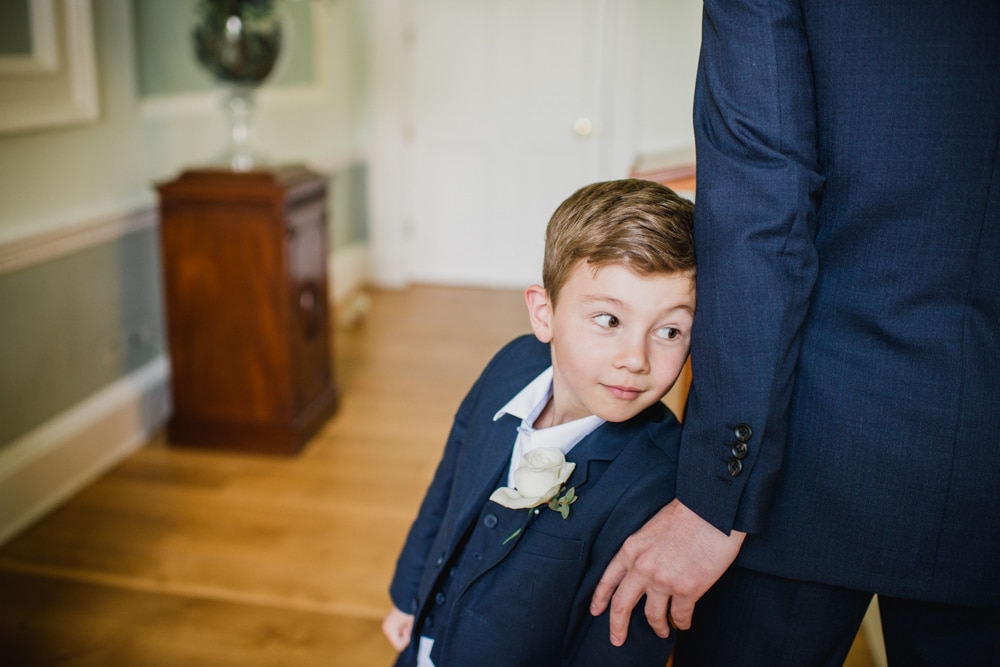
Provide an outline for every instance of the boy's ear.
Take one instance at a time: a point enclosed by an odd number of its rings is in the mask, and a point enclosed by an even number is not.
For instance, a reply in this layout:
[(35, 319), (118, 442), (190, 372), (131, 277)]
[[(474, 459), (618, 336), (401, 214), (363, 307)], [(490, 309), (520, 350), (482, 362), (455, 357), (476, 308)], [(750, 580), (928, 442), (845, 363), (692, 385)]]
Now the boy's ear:
[(553, 309), (546, 290), (538, 284), (529, 286), (525, 291), (525, 297), (531, 326), (536, 337), (543, 343), (549, 343), (552, 339), (551, 321)]

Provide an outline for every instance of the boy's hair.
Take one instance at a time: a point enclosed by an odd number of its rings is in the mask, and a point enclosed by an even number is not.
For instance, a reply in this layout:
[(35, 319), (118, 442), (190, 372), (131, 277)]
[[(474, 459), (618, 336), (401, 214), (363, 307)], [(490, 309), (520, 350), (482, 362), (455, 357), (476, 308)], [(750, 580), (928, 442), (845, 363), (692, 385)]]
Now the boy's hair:
[(579, 189), (559, 206), (552, 216), (547, 227), (542, 276), (543, 285), (554, 305), (562, 287), (577, 263), (584, 260), (595, 269), (608, 264), (622, 264), (642, 275), (656, 274), (695, 273), (695, 259), (693, 237), (693, 203), (679, 196), (669, 188), (656, 182), (636, 179), (626, 179), (590, 184)]

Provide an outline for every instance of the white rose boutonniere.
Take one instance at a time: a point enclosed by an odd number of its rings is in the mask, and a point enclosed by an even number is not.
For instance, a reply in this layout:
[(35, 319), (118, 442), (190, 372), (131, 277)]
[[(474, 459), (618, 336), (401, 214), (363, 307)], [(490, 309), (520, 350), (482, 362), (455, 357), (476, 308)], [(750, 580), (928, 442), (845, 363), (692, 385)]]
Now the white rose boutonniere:
[[(561, 450), (551, 447), (543, 447), (532, 450), (523, 456), (513, 475), (515, 488), (502, 487), (493, 492), (489, 499), (511, 509), (532, 509), (547, 503), (550, 508), (561, 513), (564, 519), (568, 518), (571, 504), (576, 501), (575, 488), (571, 488), (557, 498), (565, 489), (565, 485), (575, 468), (575, 463), (567, 462)], [(505, 540), (504, 545), (523, 531), (522, 527)], [(534, 509), (533, 514), (537, 515), (540, 510)]]

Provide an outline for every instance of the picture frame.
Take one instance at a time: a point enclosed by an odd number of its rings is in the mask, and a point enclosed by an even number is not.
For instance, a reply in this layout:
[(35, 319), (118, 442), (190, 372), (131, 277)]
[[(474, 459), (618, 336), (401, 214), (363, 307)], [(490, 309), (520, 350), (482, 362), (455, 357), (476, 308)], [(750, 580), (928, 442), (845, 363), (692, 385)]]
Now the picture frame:
[(96, 121), (99, 114), (91, 0), (27, 0), (27, 10), (23, 26), (15, 27), (13, 31), (26, 31), (30, 37), (21, 51), (3, 49), (0, 56), (0, 133), (22, 132)]

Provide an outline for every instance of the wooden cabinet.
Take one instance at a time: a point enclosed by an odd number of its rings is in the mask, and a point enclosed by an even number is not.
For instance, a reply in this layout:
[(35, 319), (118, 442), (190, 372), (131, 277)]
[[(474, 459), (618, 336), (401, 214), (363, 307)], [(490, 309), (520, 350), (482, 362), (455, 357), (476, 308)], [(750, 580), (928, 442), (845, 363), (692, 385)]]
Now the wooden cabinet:
[(284, 454), (295, 453), (335, 411), (338, 395), (332, 373), (332, 343), (329, 320), (326, 229), (327, 179), (300, 166), (264, 171), (191, 170), (169, 183), (160, 184), (161, 240), (169, 342), (173, 412), (166, 429), (173, 444)]

